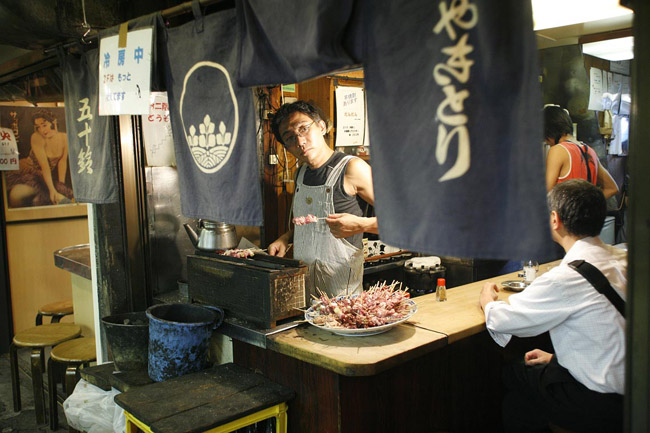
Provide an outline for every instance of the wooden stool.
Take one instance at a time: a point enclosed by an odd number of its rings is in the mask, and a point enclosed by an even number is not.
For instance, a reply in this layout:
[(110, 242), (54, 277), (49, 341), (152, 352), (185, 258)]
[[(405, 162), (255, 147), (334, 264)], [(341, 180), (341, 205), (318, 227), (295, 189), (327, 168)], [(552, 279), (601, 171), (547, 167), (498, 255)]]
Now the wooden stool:
[(52, 349), (48, 363), (48, 389), (50, 420), (50, 429), (55, 431), (58, 427), (57, 384), (55, 371), (58, 363), (66, 367), (65, 373), (64, 386), (66, 395), (70, 395), (78, 381), (77, 376), (78, 367), (87, 365), (91, 362), (96, 360), (96, 352), (95, 339), (91, 337), (85, 338), (79, 338), (67, 341), (58, 345)]
[(62, 317), (73, 314), (73, 304), (72, 300), (65, 300), (67, 301), (62, 301), (48, 304), (40, 307), (37, 314), (35, 322), (36, 326), (42, 325), (42, 320), (43, 316), (51, 316), (51, 323), (59, 323)]
[(31, 359), (31, 370), (36, 416), (38, 424), (44, 424), (46, 419), (43, 388), (44, 356), (44, 349), (77, 337), (81, 334), (81, 328), (77, 325), (69, 323), (53, 323), (34, 327), (18, 332), (13, 338), (10, 348), (10, 361), (14, 407), (14, 412), (21, 411), (20, 384), (17, 355), (17, 348), (28, 347), (32, 348)]
[(276, 432), (287, 433), (287, 401), (294, 397), (293, 391), (243, 367), (230, 363), (156, 383), (139, 387), (115, 396), (114, 401), (125, 410), (126, 424), (126, 433), (134, 433), (139, 429), (145, 432), (174, 433), (181, 431), (188, 433), (210, 432), (215, 433), (223, 433), (230, 432), (263, 420), (276, 417)]

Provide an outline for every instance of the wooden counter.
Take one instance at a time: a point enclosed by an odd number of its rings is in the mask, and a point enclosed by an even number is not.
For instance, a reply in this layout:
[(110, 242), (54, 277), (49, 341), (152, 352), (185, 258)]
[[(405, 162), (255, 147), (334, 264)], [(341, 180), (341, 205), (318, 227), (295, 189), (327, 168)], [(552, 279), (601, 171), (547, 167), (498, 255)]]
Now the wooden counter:
[[(484, 316), (478, 305), (479, 293), (485, 282), (481, 281), (447, 290), (447, 302), (437, 302), (434, 294), (415, 298), (419, 310), (410, 320), (380, 335), (363, 337), (346, 337), (333, 334), (306, 324), (268, 337), (266, 350), (234, 339), (233, 348), (235, 363), (260, 371), (271, 379), (294, 390), (297, 397), (289, 403), (289, 432), (332, 432), (353, 433), (369, 431), (376, 432), (426, 432), (443, 431), (466, 432), (490, 432), (495, 430), (500, 422), (501, 378), (504, 350), (494, 343), (485, 330)], [(489, 279), (496, 283), (517, 278), (517, 272)], [(558, 262), (540, 266), (540, 275)], [(513, 293), (501, 291), (498, 299), (505, 300)]]

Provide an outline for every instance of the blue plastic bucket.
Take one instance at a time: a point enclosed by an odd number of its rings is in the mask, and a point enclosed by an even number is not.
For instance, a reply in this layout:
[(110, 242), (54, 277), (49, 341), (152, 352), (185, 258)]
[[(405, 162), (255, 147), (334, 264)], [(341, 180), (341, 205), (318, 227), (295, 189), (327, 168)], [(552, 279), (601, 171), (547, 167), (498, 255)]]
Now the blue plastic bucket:
[(208, 353), (210, 338), (213, 331), (222, 323), (224, 315), (223, 310), (217, 307), (205, 307), (188, 304), (158, 304), (147, 309), (146, 314), (149, 320), (148, 375), (153, 381), (162, 381), (167, 379), (202, 370), (208, 367)]

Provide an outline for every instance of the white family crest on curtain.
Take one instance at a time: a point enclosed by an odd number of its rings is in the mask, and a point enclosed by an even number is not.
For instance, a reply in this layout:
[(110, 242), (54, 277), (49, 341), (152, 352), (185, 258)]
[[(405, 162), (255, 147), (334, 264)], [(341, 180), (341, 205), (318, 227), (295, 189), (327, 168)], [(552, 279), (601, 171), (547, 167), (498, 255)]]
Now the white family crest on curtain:
[[(221, 169), (228, 161), (236, 144), (239, 125), (239, 108), (228, 70), (219, 63), (206, 61), (197, 63), (189, 69), (184, 80), (180, 104), (180, 114), (186, 140), (194, 161), (198, 168), (205, 173), (214, 173)], [(203, 117), (194, 116), (190, 118), (186, 118), (193, 110), (184, 110), (186, 90), (192, 86), (215, 86), (220, 89), (223, 97), (219, 98), (217, 104), (232, 104), (232, 124), (227, 124), (222, 120), (210, 115), (210, 105), (204, 105), (206, 111)]]

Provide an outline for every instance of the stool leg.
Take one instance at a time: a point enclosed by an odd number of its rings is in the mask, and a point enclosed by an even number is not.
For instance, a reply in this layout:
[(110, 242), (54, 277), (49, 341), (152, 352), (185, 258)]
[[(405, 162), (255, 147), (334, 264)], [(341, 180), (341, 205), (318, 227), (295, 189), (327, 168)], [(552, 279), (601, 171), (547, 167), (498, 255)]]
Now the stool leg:
[(58, 426), (58, 418), (57, 395), (57, 386), (54, 362), (51, 356), (48, 360), (48, 364), (47, 368), (48, 372), (48, 390), (49, 412), (50, 430), (57, 430)]
[(42, 314), (39, 312), (36, 317), (35, 322), (36, 326), (38, 326), (42, 325)]
[(278, 433), (287, 433), (287, 412), (285, 411), (281, 411), (276, 417), (276, 425), (275, 432)]
[(35, 348), (30, 355), (31, 361), (32, 382), (34, 397), (35, 408), (37, 423), (40, 424), (46, 424), (46, 419), (44, 398), (43, 379), (42, 375), (43, 373), (41, 355), (42, 351)]
[(73, 392), (77, 382), (77, 378), (76, 376), (78, 365), (71, 365), (66, 368), (65, 377), (65, 381), (66, 395), (69, 396)]
[(51, 323), (59, 323), (62, 317), (66, 316), (65, 315), (55, 314), (51, 316)]
[(17, 346), (12, 342), (10, 345), (10, 366), (12, 382), (13, 403), (14, 407), (14, 412), (19, 412), (21, 409), (20, 382), (18, 366), (17, 357)]

